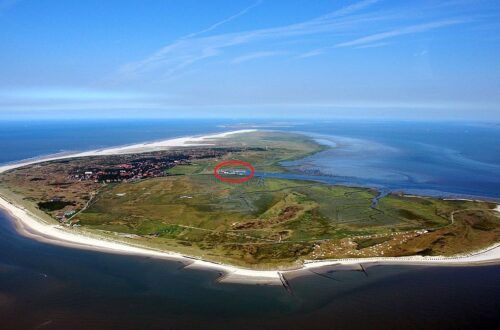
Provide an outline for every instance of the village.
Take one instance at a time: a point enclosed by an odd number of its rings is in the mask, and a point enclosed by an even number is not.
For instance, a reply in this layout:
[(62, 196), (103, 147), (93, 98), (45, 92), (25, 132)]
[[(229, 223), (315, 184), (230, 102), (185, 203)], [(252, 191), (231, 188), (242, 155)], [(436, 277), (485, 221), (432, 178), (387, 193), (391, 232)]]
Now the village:
[[(206, 159), (212, 159), (216, 161), (231, 153), (249, 150), (261, 150), (258, 148), (220, 147), (218, 148), (186, 148), (174, 150), (167, 150), (141, 154), (127, 154), (81, 158), (51, 162), (44, 167), (37, 165), (17, 172), (9, 177), (8, 181), (15, 182), (16, 186), (25, 188), (25, 191), (34, 193), (38, 201), (37, 206), (65, 226), (78, 227), (77, 215), (91, 204), (96, 193), (103, 185), (133, 182), (154, 178), (165, 177), (169, 175), (168, 170), (178, 165), (190, 165), (199, 160)], [(227, 171), (226, 175), (244, 175), (238, 169)], [(31, 189), (34, 185), (38, 189)]]
[(107, 167), (94, 167), (76, 170), (76, 171), (69, 174), (74, 179), (81, 181), (91, 180), (97, 183), (126, 182), (132, 180), (139, 180), (147, 178), (161, 177), (166, 175), (166, 170), (173, 167), (178, 164), (189, 164), (189, 160), (187, 158), (183, 159), (174, 159), (167, 157), (161, 158), (149, 158), (136, 160), (128, 163), (124, 163)]
[(96, 183), (111, 183), (124, 182), (166, 176), (166, 171), (171, 168), (177, 165), (187, 165), (191, 163), (191, 160), (208, 158), (219, 157), (230, 151), (235, 151), (232, 149), (204, 149), (199, 148), (195, 149), (185, 150), (181, 152), (170, 152), (166, 154), (145, 156), (140, 158), (123, 156), (121, 162), (113, 163), (92, 163), (73, 168), (69, 173), (69, 179), (80, 181), (92, 181)]

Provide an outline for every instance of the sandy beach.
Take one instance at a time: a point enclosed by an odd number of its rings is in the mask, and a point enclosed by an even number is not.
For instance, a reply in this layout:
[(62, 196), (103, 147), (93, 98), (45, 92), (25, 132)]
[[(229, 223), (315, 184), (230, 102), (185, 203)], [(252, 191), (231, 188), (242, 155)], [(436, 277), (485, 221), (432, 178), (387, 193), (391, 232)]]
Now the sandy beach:
[[(12, 217), (17, 230), (22, 235), (40, 241), (69, 247), (101, 251), (111, 253), (135, 255), (182, 261), (187, 264), (186, 268), (212, 269), (225, 273), (220, 282), (229, 282), (284, 285), (282, 275), (291, 272), (341, 264), (381, 263), (395, 264), (460, 265), (500, 262), (500, 243), (483, 250), (472, 253), (450, 257), (435, 256), (431, 257), (414, 256), (408, 257), (387, 257), (354, 259), (342, 259), (323, 261), (306, 261), (301, 269), (284, 271), (274, 270), (264, 271), (247, 269), (200, 260), (178, 254), (144, 248), (95, 236), (78, 229), (69, 229), (56, 224), (50, 224), (24, 208), (14, 204), (2, 196), (0, 200), (0, 207), (8, 212)], [(177, 147), (200, 145), (208, 145), (212, 139), (225, 138), (233, 134), (250, 132), (256, 130), (239, 130), (229, 132), (198, 137), (191, 137), (179, 138), (155, 142), (84, 152), (56, 157), (34, 160), (7, 165), (0, 167), (0, 173), (15, 168), (50, 160), (89, 156), (147, 152)], [(500, 205), (496, 207), (496, 211), (500, 212)]]
[(211, 145), (210, 141), (214, 139), (224, 138), (233, 134), (247, 133), (257, 131), (254, 129), (245, 129), (243, 130), (238, 130), (221, 133), (202, 136), (192, 136), (176, 138), (152, 142), (148, 142), (123, 146), (107, 148), (69, 154), (52, 156), (43, 158), (31, 159), (1, 166), (0, 167), (0, 173), (16, 168), (47, 161), (72, 158), (121, 154), (129, 154), (150, 152), (163, 150), (174, 147), (185, 147), (205, 145)]

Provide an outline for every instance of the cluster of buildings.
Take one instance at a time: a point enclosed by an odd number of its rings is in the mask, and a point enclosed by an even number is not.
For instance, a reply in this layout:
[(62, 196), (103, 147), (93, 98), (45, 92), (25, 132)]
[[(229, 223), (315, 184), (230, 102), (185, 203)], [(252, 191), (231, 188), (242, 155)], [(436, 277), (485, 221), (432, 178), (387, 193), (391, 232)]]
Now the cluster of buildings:
[(161, 177), (166, 175), (166, 170), (177, 165), (190, 164), (190, 160), (221, 157), (228, 152), (242, 150), (237, 148), (226, 148), (222, 149), (216, 148), (198, 148), (179, 151), (172, 151), (167, 154), (159, 155), (141, 156), (137, 159), (136, 156), (122, 156), (118, 162), (116, 160), (111, 164), (96, 163), (96, 162), (75, 168), (70, 173), (71, 180), (86, 181), (92, 181), (100, 183), (123, 182), (123, 181), (138, 180), (148, 178)]
[(76, 214), (76, 210), (70, 209), (72, 210), (64, 211), (60, 211), (55, 214), (55, 218), (60, 222), (63, 223), (67, 223), (69, 219), (70, 219)]
[(245, 175), (245, 176), (249, 174), (251, 172), (247, 170), (219, 170), (218, 173), (222, 175)]
[(72, 178), (81, 181), (89, 180), (100, 183), (103, 182), (109, 183), (114, 182), (118, 182), (165, 176), (166, 174), (166, 170), (176, 165), (189, 163), (188, 159), (174, 159), (165, 157), (159, 158), (146, 158), (134, 160), (130, 162), (119, 164), (99, 167), (95, 166), (90, 168), (80, 168), (71, 173)]

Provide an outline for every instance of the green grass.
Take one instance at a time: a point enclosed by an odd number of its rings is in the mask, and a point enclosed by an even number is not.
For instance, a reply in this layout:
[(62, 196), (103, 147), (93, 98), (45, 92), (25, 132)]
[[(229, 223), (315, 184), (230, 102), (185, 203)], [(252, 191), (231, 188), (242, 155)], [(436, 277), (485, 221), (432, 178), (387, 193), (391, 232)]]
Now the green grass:
[[(347, 238), (358, 244), (351, 249), (363, 252), (366, 248), (390, 241), (391, 235), (419, 229), (436, 230), (450, 225), (449, 212), (456, 209), (467, 209), (467, 203), (426, 198), (418, 198), (390, 195), (382, 198), (376, 210), (370, 207), (371, 200), (376, 193), (372, 190), (328, 185), (312, 182), (277, 179), (253, 180), (243, 184), (222, 183), (209, 175), (193, 174), (153, 179), (113, 186), (102, 191), (95, 203), (79, 216), (80, 223), (87, 227), (151, 237), (147, 244), (154, 240), (175, 243), (167, 248), (181, 252), (188, 247), (191, 254), (200, 255), (209, 252), (214, 260), (249, 266), (289, 265), (310, 257), (315, 244), (321, 244), (325, 241), (339, 243)], [(496, 230), (495, 223), (476, 221), (476, 230)], [(488, 205), (475, 202), (474, 206), (488, 210)]]

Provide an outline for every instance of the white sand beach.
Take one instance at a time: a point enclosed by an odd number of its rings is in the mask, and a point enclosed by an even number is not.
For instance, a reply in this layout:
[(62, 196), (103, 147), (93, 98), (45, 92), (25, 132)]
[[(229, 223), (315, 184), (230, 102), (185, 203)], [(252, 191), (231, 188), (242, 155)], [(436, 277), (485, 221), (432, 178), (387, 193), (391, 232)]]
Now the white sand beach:
[[(40, 241), (75, 248), (94, 250), (111, 253), (147, 256), (172, 260), (179, 260), (187, 263), (186, 268), (214, 269), (227, 274), (219, 281), (228, 282), (270, 284), (282, 285), (282, 275), (296, 270), (284, 271), (274, 270), (264, 271), (247, 269), (200, 260), (174, 253), (159, 251), (110, 240), (102, 237), (94, 236), (82, 230), (76, 229), (71, 229), (55, 224), (50, 224), (24, 208), (14, 204), (2, 196), (0, 200), (0, 207), (6, 210), (13, 218), (17, 231), (22, 235)], [(305, 270), (314, 268), (340, 264), (376, 263), (419, 264), (438, 264), (455, 265), (476, 264), (500, 261), (500, 243), (487, 249), (464, 255), (449, 257), (426, 257), (416, 256), (408, 257), (348, 259), (343, 259), (323, 261), (306, 261), (301, 269)], [(0, 173), (11, 169), (44, 161), (67, 158), (128, 153), (134, 153), (165, 149), (172, 147), (191, 146), (199, 144), (205, 145), (214, 139), (225, 138), (233, 134), (250, 132), (256, 130), (240, 130), (223, 133), (198, 137), (179, 138), (162, 141), (79, 153), (51, 158), (27, 161), (0, 167)], [(500, 205), (495, 209), (500, 212)]]
[[(175, 260), (186, 261), (190, 263), (186, 268), (208, 268), (222, 271), (237, 278), (247, 278), (254, 283), (271, 283), (276, 284), (280, 283), (279, 278), (276, 271), (258, 271), (250, 270), (199, 260), (194, 260), (176, 253), (164, 252), (134, 246), (120, 242), (116, 242), (100, 237), (91, 237), (84, 233), (74, 229), (68, 229), (62, 226), (48, 223), (21, 207), (13, 204), (0, 196), (0, 207), (6, 210), (12, 216), (15, 221), (16, 230), (22, 235), (43, 242), (69, 247), (100, 251), (112, 253), (149, 256), (171, 260)], [(231, 276), (227, 276), (223, 281), (231, 282), (233, 280)]]
[(163, 150), (174, 147), (185, 147), (205, 145), (211, 145), (210, 141), (215, 139), (224, 138), (233, 134), (238, 134), (256, 131), (255, 129), (244, 129), (209, 135), (201, 136), (191, 136), (164, 140), (153, 142), (148, 142), (124, 146), (101, 149), (75, 153), (62, 155), (51, 156), (43, 158), (31, 159), (28, 160), (0, 166), (0, 173), (16, 168), (47, 161), (71, 158), (97, 156), (104, 155), (125, 154), (142, 153)]
[(257, 131), (254, 129), (245, 129), (241, 130), (238, 130), (215, 134), (196, 137), (193, 136), (189, 137), (184, 137), (152, 142), (141, 143), (125, 146), (92, 151), (81, 153), (78, 155), (79, 157), (86, 156), (109, 155), (120, 154), (141, 153), (162, 150), (174, 147), (200, 146), (203, 145), (211, 145), (210, 140), (225, 138), (231, 135), (236, 134), (247, 133)]

